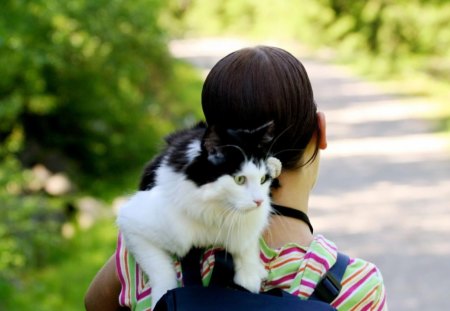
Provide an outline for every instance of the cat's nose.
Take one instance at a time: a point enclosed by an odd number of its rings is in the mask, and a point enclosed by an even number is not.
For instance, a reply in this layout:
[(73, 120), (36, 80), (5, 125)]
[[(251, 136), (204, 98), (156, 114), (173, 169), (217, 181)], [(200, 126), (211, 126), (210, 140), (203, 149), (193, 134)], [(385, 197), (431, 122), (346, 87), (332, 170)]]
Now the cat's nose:
[(257, 199), (253, 200), (254, 202), (257, 206), (258, 208), (263, 202), (263, 200), (261, 199)]

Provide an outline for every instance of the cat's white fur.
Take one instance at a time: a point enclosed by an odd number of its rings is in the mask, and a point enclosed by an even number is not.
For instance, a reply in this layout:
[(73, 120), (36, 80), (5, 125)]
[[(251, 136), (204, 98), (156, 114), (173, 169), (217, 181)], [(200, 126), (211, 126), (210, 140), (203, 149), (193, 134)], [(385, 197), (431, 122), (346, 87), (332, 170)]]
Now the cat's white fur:
[[(150, 191), (140, 191), (133, 195), (119, 211), (117, 222), (128, 249), (148, 276), (152, 291), (152, 306), (169, 290), (177, 287), (176, 274), (173, 264), (172, 253), (182, 258), (193, 246), (204, 247), (213, 245), (225, 247), (233, 256), (235, 267), (235, 282), (253, 292), (259, 292), (262, 279), (267, 275), (259, 256), (259, 237), (268, 223), (271, 208), (269, 194), (270, 181), (261, 184), (261, 178), (267, 173), (265, 163), (258, 166), (251, 162), (245, 162), (240, 170), (247, 180), (243, 185), (237, 184), (233, 176), (223, 175), (215, 181), (199, 187), (179, 173), (175, 172), (167, 165), (163, 165), (157, 172), (157, 184)], [(198, 151), (199, 145), (191, 145), (188, 153), (193, 156)], [(268, 169), (273, 174), (279, 170), (271, 164)]]

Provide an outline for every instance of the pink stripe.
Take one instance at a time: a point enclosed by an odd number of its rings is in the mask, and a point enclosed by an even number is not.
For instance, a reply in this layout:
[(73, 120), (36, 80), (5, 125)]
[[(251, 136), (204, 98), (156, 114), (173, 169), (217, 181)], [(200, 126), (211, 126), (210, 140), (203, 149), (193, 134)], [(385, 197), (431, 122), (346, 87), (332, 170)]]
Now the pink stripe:
[[(290, 254), (295, 253), (305, 254), (307, 252), (301, 248), (295, 247), (291, 247), (283, 250), (277, 255), (275, 257), (280, 257), (285, 256)], [(263, 262), (267, 264), (268, 262), (272, 261), (274, 257), (273, 257), (267, 257), (263, 251), (260, 252), (260, 257)]]
[(338, 305), (341, 303), (351, 295), (355, 290), (356, 289), (369, 278), (372, 274), (376, 273), (376, 268), (373, 268), (369, 273), (351, 287), (341, 296), (335, 301), (333, 303), (334, 306)]
[(325, 270), (329, 270), (329, 265), (328, 261), (321, 257), (316, 254), (310, 252), (305, 255), (304, 260), (309, 259), (313, 259), (324, 266), (327, 269)]
[(137, 299), (140, 300), (143, 298), (147, 298), (151, 293), (151, 288), (148, 288), (143, 291), (141, 292), (138, 291), (137, 295)]
[(337, 251), (337, 248), (322, 237), (319, 237), (317, 240), (318, 243), (322, 245), (327, 249), (329, 248), (330, 249), (334, 251)]
[(290, 294), (293, 294), (291, 295), (298, 296), (300, 294), (300, 290), (298, 289)]
[(270, 284), (272, 286), (277, 286), (287, 281), (294, 279), (297, 274), (297, 272), (296, 272), (289, 274), (281, 278), (273, 280), (267, 283)]
[(371, 307), (373, 303), (373, 301), (371, 301), (371, 302), (364, 306), (361, 310), (362, 311), (370, 310)]
[(299, 253), (304, 254), (305, 252), (304, 250), (296, 247), (290, 247), (292, 248), (288, 248), (280, 252), (279, 257), (280, 257), (293, 253)]
[(124, 290), (126, 286), (124, 277), (122, 273), (122, 268), (120, 258), (120, 252), (122, 249), (122, 237), (120, 233), (119, 232), (117, 246), (115, 257), (116, 261), (116, 269), (121, 285), (121, 290), (119, 298), (119, 301), (120, 305), (125, 306), (126, 303), (125, 298), (125, 290)]
[(386, 301), (386, 295), (384, 295), (383, 299), (381, 304), (377, 310), (378, 311), (383, 309)]
[(272, 260), (272, 258), (266, 257), (263, 251), (261, 251), (260, 254), (260, 259), (266, 264)]
[(308, 281), (304, 279), (302, 279), (300, 285), (303, 286), (309, 287), (313, 289), (316, 287), (316, 284), (312, 282)]
[(151, 292), (151, 288), (144, 289), (146, 288), (142, 286), (144, 285), (143, 280), (144, 279), (141, 279), (143, 271), (139, 268), (138, 264), (136, 263), (135, 267), (136, 275), (136, 279), (135, 286), (136, 296), (137, 300), (141, 300), (142, 298), (146, 298)]
[(216, 250), (217, 249), (211, 249), (207, 251), (206, 251), (203, 256), (203, 261), (207, 261), (209, 257), (213, 255)]

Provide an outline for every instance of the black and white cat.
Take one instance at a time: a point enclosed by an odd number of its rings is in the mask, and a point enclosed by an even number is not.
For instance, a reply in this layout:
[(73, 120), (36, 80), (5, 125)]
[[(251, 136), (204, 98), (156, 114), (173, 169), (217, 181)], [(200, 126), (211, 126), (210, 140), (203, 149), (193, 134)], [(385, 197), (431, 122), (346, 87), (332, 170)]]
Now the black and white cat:
[(275, 158), (267, 156), (273, 137), (273, 123), (271, 122), (258, 128), (250, 130), (236, 130), (207, 127), (202, 122), (193, 128), (177, 132), (167, 137), (167, 147), (144, 170), (139, 191), (131, 197), (119, 211), (117, 223), (128, 248), (149, 278), (152, 289), (152, 297), (153, 307), (165, 292), (177, 286), (176, 273), (173, 264), (172, 254), (182, 257), (193, 247), (222, 246), (233, 255), (235, 266), (235, 283), (240, 285), (253, 292), (259, 292), (262, 279), (267, 275), (259, 256), (259, 239), (268, 222), (271, 209), (269, 190), (272, 179), (280, 175), (281, 163)]

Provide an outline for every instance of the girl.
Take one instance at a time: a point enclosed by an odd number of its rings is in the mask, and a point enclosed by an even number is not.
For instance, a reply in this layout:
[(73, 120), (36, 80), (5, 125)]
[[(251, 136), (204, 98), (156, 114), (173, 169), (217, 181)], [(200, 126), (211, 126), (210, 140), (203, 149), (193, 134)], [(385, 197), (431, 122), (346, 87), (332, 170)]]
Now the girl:
[[(325, 115), (318, 112), (309, 78), (302, 64), (292, 55), (286, 51), (275, 47), (259, 46), (239, 50), (225, 57), (217, 63), (206, 78), (202, 92), (202, 106), (207, 124), (231, 128), (253, 128), (272, 120), (275, 125), (274, 135), (276, 139), (271, 151), (282, 163), (282, 171), (271, 193), (273, 203), (303, 215), (308, 214), (308, 199), (318, 174), (320, 151), (327, 148)], [(261, 292), (278, 287), (303, 299), (308, 299), (321, 277), (336, 261), (337, 249), (334, 243), (321, 235), (313, 235), (312, 228), (307, 217), (297, 217), (273, 215), (260, 243), (260, 255), (268, 274), (261, 286)], [(146, 287), (141, 271), (119, 237), (119, 244), (115, 255), (111, 257), (92, 282), (85, 297), (86, 310), (118, 310), (125, 307), (134, 310), (148, 310), (151, 305), (151, 289)], [(380, 272), (374, 264), (357, 258), (351, 258), (341, 283), (342, 288), (338, 297), (330, 303), (339, 310), (387, 310), (384, 284)], [(206, 284), (214, 264), (214, 251), (207, 250), (203, 257), (202, 274)]]

